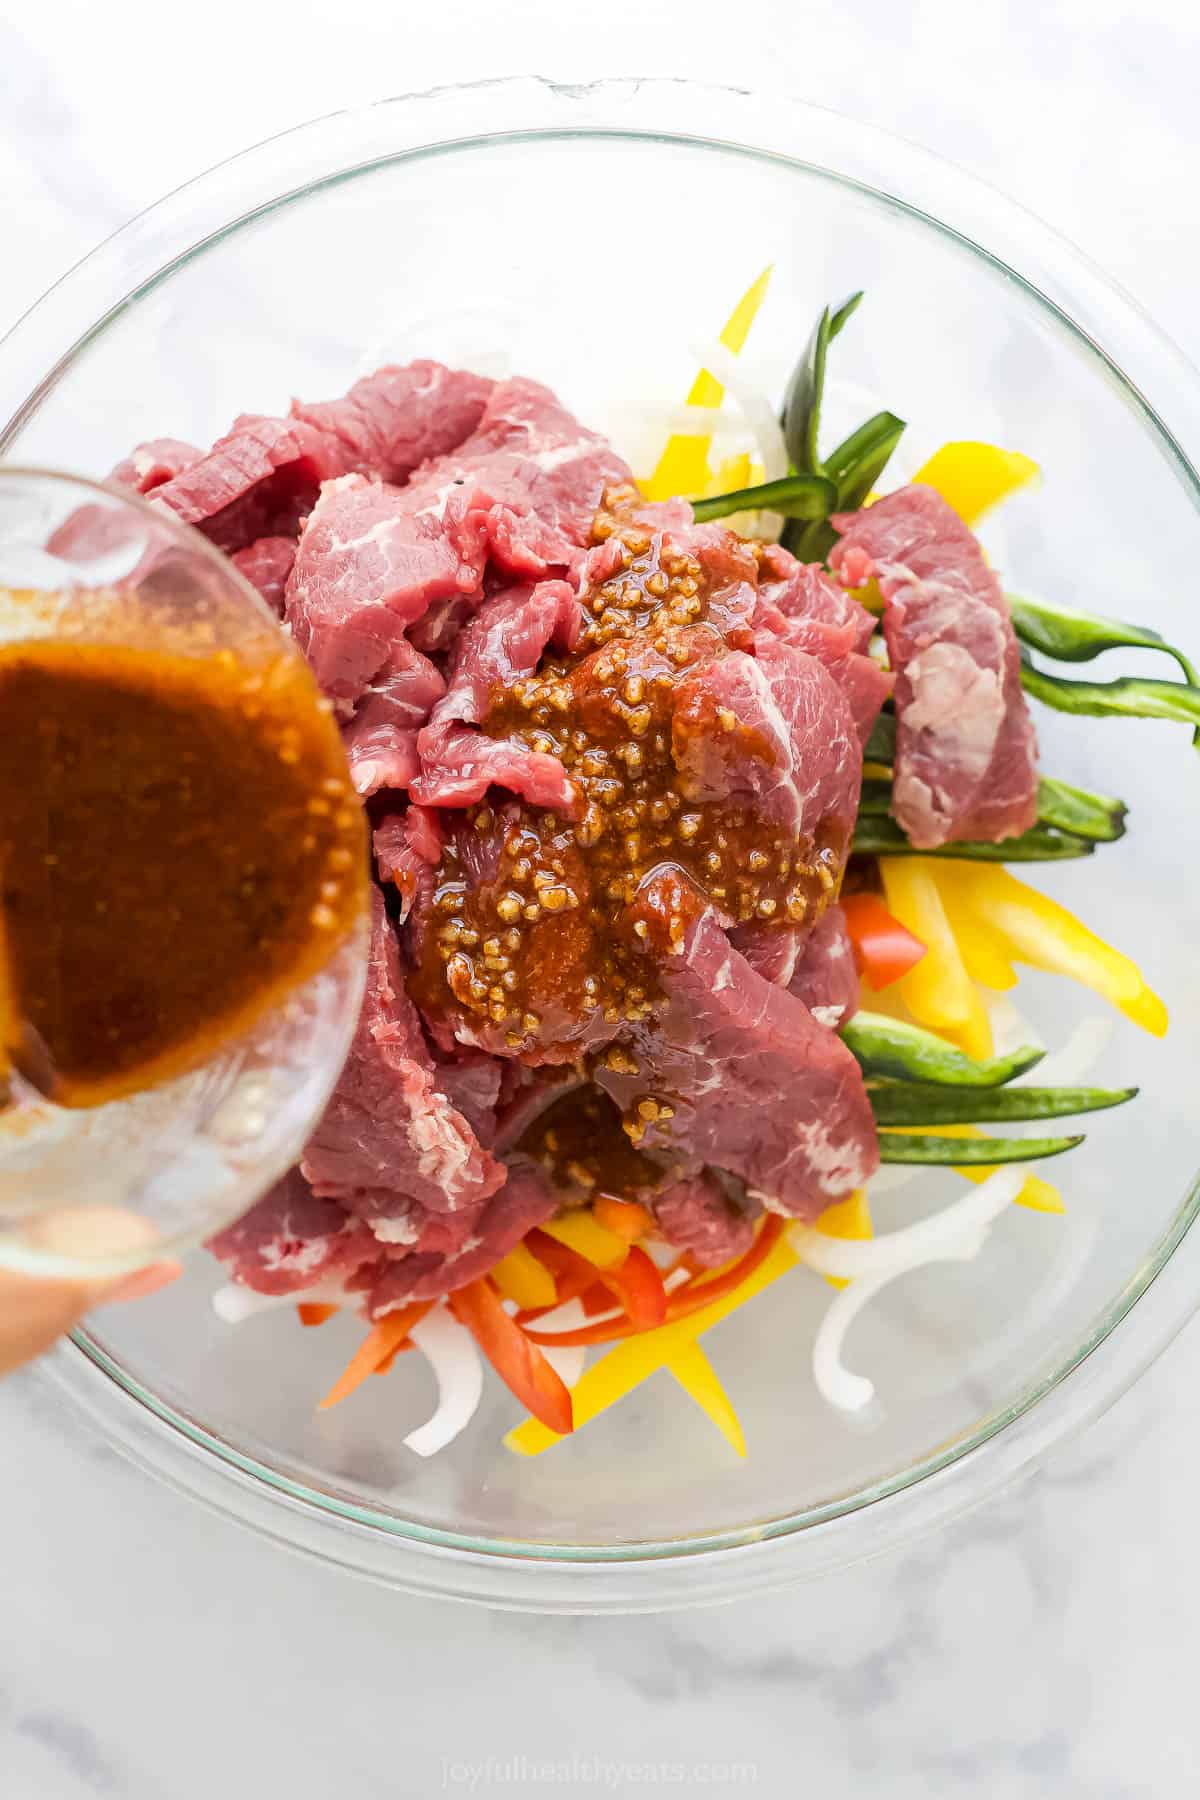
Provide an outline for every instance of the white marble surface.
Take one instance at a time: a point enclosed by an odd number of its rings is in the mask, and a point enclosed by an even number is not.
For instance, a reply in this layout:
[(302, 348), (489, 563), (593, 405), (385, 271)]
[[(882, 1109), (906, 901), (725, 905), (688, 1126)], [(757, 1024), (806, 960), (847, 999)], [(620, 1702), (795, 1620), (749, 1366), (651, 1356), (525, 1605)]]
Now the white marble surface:
[[(845, 1577), (707, 1614), (603, 1622), (505, 1617), (403, 1598), (300, 1563), (153, 1484), (94, 1441), (27, 1376), (0, 1391), (0, 1794), (7, 1800), (188, 1800), (282, 1794), (300, 1800), (348, 1790), (365, 1800), (494, 1789), (525, 1794), (640, 1791), (682, 1760), (691, 1788), (782, 1795), (988, 1796), (988, 1800), (1173, 1800), (1193, 1792), (1200, 1739), (1192, 1688), (1200, 1646), (1200, 1555), (1193, 1491), (1200, 1474), (1200, 1337), (1193, 1328), (1110, 1417), (1031, 1481), (923, 1548)], [(928, 143), (1010, 190), (1085, 246), (1197, 356), (1195, 195), (1200, 173), (1196, 78), (1200, 31), (1176, 0), (1023, 0), (977, 9), (953, 0), (761, 0), (753, 9), (616, 0), (588, 9), (542, 0), (425, 9), (355, 0), (210, 0), (185, 12), (147, 1), (0, 0), (0, 328), (109, 228), (196, 169), (297, 119), (347, 103), (463, 77), (537, 70), (570, 79), (606, 73), (677, 73), (799, 91)], [(515, 1779), (511, 1759), (568, 1759), (581, 1765), (571, 1783)]]

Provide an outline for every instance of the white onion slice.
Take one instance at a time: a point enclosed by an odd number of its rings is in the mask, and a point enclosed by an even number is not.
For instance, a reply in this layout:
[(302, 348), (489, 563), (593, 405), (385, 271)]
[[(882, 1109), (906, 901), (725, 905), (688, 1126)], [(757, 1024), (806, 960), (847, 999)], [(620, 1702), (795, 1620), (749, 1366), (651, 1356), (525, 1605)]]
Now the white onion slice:
[(842, 1361), (842, 1347), (852, 1321), (875, 1294), (901, 1275), (931, 1264), (972, 1259), (979, 1251), (995, 1218), (1012, 1204), (1028, 1172), (1024, 1165), (1013, 1165), (999, 1170), (973, 1191), (931, 1217), (880, 1238), (864, 1241), (840, 1240), (795, 1224), (789, 1228), (789, 1239), (803, 1261), (820, 1272), (848, 1280), (850, 1284), (833, 1299), (813, 1341), (812, 1362), (814, 1380), (823, 1399), (843, 1411), (859, 1411), (873, 1400), (873, 1383), (847, 1369)]
[(1017, 1078), (1039, 1086), (1046, 1085), (1072, 1086), (1082, 1082), (1102, 1056), (1114, 1032), (1116, 1021), (1109, 1015), (1093, 1014), (1079, 1022), (1061, 1048), (1050, 1053), (1024, 1077)]
[(470, 1422), (477, 1410), (483, 1391), (483, 1365), (473, 1335), (455, 1319), (445, 1306), (435, 1307), (411, 1329), (411, 1338), (430, 1363), (439, 1387), (438, 1407), (427, 1422), (404, 1437), (403, 1445), (422, 1457), (430, 1457), (451, 1443)]
[(902, 1229), (867, 1240), (840, 1239), (796, 1223), (789, 1227), (789, 1240), (803, 1262), (822, 1274), (852, 1281), (894, 1269), (900, 1271), (915, 1266), (972, 1231), (987, 1227), (1016, 1197), (1028, 1172), (1026, 1165), (1004, 1166), (980, 1185), (936, 1213)]
[(261, 1314), (281, 1310), (301, 1304), (330, 1304), (340, 1306), (346, 1304), (347, 1294), (339, 1284), (325, 1283), (280, 1295), (263, 1294), (239, 1282), (228, 1282), (215, 1291), (211, 1298), (212, 1309), (224, 1323), (234, 1325)]
[(858, 1314), (876, 1294), (912, 1268), (946, 1262), (971, 1260), (982, 1246), (987, 1231), (974, 1231), (954, 1245), (926, 1255), (920, 1264), (897, 1265), (850, 1282), (831, 1302), (817, 1331), (812, 1350), (812, 1370), (818, 1392), (833, 1407), (848, 1412), (859, 1411), (871, 1403), (875, 1395), (874, 1385), (869, 1378), (854, 1373), (842, 1362), (842, 1350), (848, 1329)]
[(705, 340), (689, 346), (700, 362), (728, 390), (753, 432), (764, 472), (763, 481), (779, 480), (788, 472), (788, 459), (781, 428), (774, 409), (765, 391), (748, 376), (746, 369), (726, 347), (715, 341)]

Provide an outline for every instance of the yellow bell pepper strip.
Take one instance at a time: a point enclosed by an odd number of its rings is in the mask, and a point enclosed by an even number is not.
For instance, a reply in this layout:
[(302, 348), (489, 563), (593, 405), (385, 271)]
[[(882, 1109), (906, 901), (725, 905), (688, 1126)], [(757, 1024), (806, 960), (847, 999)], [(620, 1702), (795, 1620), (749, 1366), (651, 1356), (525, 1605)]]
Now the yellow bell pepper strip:
[(995, 930), (1008, 954), (1017, 961), (1076, 980), (1101, 995), (1143, 1029), (1159, 1038), (1167, 1033), (1168, 1017), (1164, 1003), (1149, 987), (1134, 963), (1091, 931), (1068, 910), (995, 865), (972, 867), (969, 882), (960, 884), (960, 896), (978, 923)]
[(600, 1269), (618, 1268), (625, 1260), (629, 1251), (628, 1242), (598, 1222), (589, 1209), (580, 1209), (562, 1214), (540, 1226), (540, 1230)]
[(936, 879), (945, 912), (968, 974), (975, 981), (995, 991), (1004, 992), (1015, 986), (1018, 979), (1004, 945), (995, 931), (980, 922), (971, 910), (970, 897), (975, 868), (972, 864), (947, 861), (938, 865)]
[[(680, 495), (686, 496), (701, 495), (707, 491), (712, 478), (708, 462), (712, 435), (676, 433), (670, 437), (653, 474), (642, 486), (645, 497), (651, 500), (664, 500)], [(767, 290), (773, 268), (769, 265), (744, 294), (726, 322), (718, 340), (735, 356), (741, 351)], [(724, 398), (724, 387), (708, 370), (700, 370), (688, 395), (688, 405), (719, 408)]]
[[(825, 1235), (846, 1240), (870, 1240), (874, 1234), (866, 1189), (857, 1189), (844, 1200), (833, 1202), (822, 1211), (815, 1221), (815, 1229)], [(829, 1276), (824, 1277), (832, 1287), (839, 1289), (847, 1285), (845, 1279)]]
[(731, 1402), (708, 1358), (698, 1344), (693, 1343), (676, 1351), (665, 1366), (684, 1391), (707, 1415), (739, 1457), (746, 1458), (747, 1450), (743, 1429)]
[(948, 1033), (965, 1053), (978, 1061), (986, 1061), (993, 1055), (994, 1041), (989, 1013), (978, 988), (972, 980), (970, 987), (968, 1018), (961, 1027)]
[(1021, 453), (1004, 450), (986, 443), (970, 441), (949, 442), (938, 449), (912, 478), (913, 482), (931, 486), (948, 502), (969, 526), (1001, 500), (1039, 478), (1040, 470), (1037, 464)]
[(944, 909), (932, 861), (923, 857), (880, 858), (879, 866), (889, 912), (926, 947), (926, 954), (896, 985), (906, 1006), (918, 1022), (941, 1032), (967, 1027), (973, 1012), (973, 995), (970, 981)]
[(557, 1300), (556, 1284), (552, 1273), (534, 1254), (527, 1244), (521, 1242), (488, 1272), (504, 1298), (515, 1302), (522, 1310), (553, 1307)]
[[(1028, 1175), (1012, 1204), (1047, 1213), (1065, 1213), (1066, 1209), (1059, 1191), (1054, 1185), (1035, 1175)], [(954, 1172), (978, 1186), (996, 1171), (996, 1165), (956, 1165)], [(967, 1124), (946, 1124), (938, 1126), (938, 1135), (947, 1137), (978, 1138), (984, 1135), (978, 1126)], [(891, 1129), (911, 1135), (919, 1134), (922, 1127), (895, 1127)], [(817, 1222), (817, 1229), (826, 1229), (820, 1218)]]
[[(572, 1391), (573, 1415), (576, 1430), (625, 1396), (721, 1320), (798, 1264), (798, 1256), (781, 1234), (759, 1266), (739, 1287), (710, 1304), (671, 1323), (623, 1340), (586, 1371)], [(509, 1450), (528, 1456), (537, 1455), (561, 1440), (559, 1435), (550, 1431), (536, 1419), (529, 1419), (508, 1433), (504, 1441)]]

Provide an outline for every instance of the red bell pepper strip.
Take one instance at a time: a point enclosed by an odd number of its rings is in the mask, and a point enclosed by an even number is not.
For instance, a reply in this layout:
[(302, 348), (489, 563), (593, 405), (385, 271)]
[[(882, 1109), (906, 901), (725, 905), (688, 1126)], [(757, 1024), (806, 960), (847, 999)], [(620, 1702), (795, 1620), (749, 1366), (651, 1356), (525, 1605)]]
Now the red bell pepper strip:
[[(739, 1287), (766, 1258), (782, 1233), (786, 1221), (776, 1215), (767, 1214), (753, 1244), (742, 1257), (705, 1277), (693, 1280), (667, 1296), (663, 1323), (670, 1323), (701, 1309)], [(640, 1328), (631, 1322), (606, 1321), (563, 1332), (539, 1335), (535, 1329), (527, 1333), (532, 1342), (556, 1346), (587, 1345), (613, 1342), (636, 1334)]]
[(496, 1288), (483, 1276), (448, 1296), (451, 1310), (472, 1333), (485, 1356), (508, 1387), (533, 1416), (560, 1435), (573, 1431), (573, 1414), (570, 1392), (549, 1362), (505, 1309)]
[(323, 1324), (340, 1309), (335, 1305), (321, 1303), (299, 1302), (296, 1308), (301, 1324), (306, 1327), (315, 1327)]
[(668, 1301), (661, 1274), (647, 1253), (636, 1245), (631, 1247), (626, 1260), (619, 1268), (600, 1272), (600, 1280), (622, 1304), (631, 1324), (638, 1330), (650, 1329), (665, 1322), (667, 1317)]
[(841, 903), (857, 967), (860, 973), (877, 992), (903, 978), (926, 954), (926, 946), (892, 915), (878, 895), (867, 891), (844, 896)]
[(412, 1304), (387, 1315), (374, 1326), (334, 1386), (320, 1403), (320, 1410), (327, 1410), (348, 1396), (394, 1352), (433, 1305), (432, 1300)]

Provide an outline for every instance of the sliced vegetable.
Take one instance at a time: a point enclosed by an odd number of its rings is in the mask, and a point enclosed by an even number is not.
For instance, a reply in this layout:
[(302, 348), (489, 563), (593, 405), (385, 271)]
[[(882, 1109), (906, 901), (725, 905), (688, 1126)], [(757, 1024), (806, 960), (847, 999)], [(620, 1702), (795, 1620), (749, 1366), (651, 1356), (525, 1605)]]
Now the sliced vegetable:
[[(795, 1266), (798, 1255), (777, 1229), (764, 1257), (740, 1284), (690, 1315), (622, 1342), (588, 1369), (572, 1392), (576, 1429), (619, 1400), (666, 1363), (675, 1354)], [(518, 1454), (537, 1455), (560, 1439), (532, 1418), (509, 1433), (504, 1443)]]
[(1109, 842), (1123, 837), (1128, 809), (1121, 799), (1092, 793), (1053, 778), (1044, 777), (1038, 782), (1038, 822), (1096, 841)]
[(709, 1417), (738, 1456), (743, 1458), (748, 1454), (744, 1434), (732, 1404), (706, 1354), (697, 1343), (693, 1342), (676, 1350), (665, 1366), (684, 1391)]
[(797, 364), (786, 390), (781, 417), (785, 443), (790, 460), (799, 472), (818, 475), (824, 473), (817, 446), (828, 348), (864, 298), (861, 290), (853, 294), (832, 312), (828, 306), (822, 310), (804, 353)]
[(826, 1239), (810, 1227), (791, 1226), (790, 1239), (801, 1260), (821, 1273), (849, 1280), (848, 1288), (833, 1299), (813, 1345), (813, 1373), (818, 1389), (829, 1403), (843, 1410), (859, 1410), (873, 1401), (875, 1389), (870, 1380), (852, 1373), (842, 1363), (842, 1347), (850, 1324), (872, 1297), (893, 1280), (919, 1267), (950, 1261), (971, 1260), (980, 1250), (995, 1219), (1012, 1203), (1022, 1183), (1019, 1170), (1001, 1170), (990, 1175), (976, 1190), (934, 1216), (869, 1243), (847, 1243)]
[(998, 843), (982, 841), (962, 841), (931, 850), (915, 850), (899, 826), (891, 819), (867, 817), (856, 821), (852, 846), (856, 853), (890, 857), (915, 855), (967, 859), (990, 862), (1031, 861), (1057, 861), (1093, 855), (1095, 844), (1091, 839), (1039, 823), (1026, 832)]
[(413, 1303), (385, 1316), (371, 1330), (333, 1387), (319, 1404), (319, 1410), (328, 1410), (346, 1398), (384, 1362), (388, 1359), (416, 1325), (424, 1318), (433, 1304), (432, 1300)]
[(878, 715), (864, 751), (864, 760), (893, 766), (895, 759), (897, 736), (897, 720), (894, 712), (884, 710)]
[[(906, 428), (905, 422), (888, 411), (875, 415), (852, 433), (825, 459), (825, 472), (837, 487), (836, 513), (854, 511), (867, 501)], [(783, 533), (783, 542), (799, 559), (807, 561), (825, 561), (837, 538), (837, 532), (827, 520), (812, 522), (802, 527), (788, 526)], [(877, 612), (883, 609), (876, 585), (873, 580), (860, 595), (861, 602)]]
[[(1127, 806), (1117, 798), (1092, 793), (1052, 778), (1042, 778), (1039, 783), (1038, 802), (1039, 826), (1049, 826), (1062, 833), (1096, 841), (1115, 841), (1124, 835)], [(859, 812), (860, 818), (874, 819), (890, 817), (892, 783), (889, 775), (864, 777)], [(1004, 860), (1010, 849), (1011, 839), (993, 847), (997, 860)], [(960, 846), (948, 845), (940, 854), (956, 855)], [(1039, 833), (1039, 841), (1046, 841), (1049, 834)], [(914, 854), (910, 846), (906, 853)]]
[(1039, 478), (1039, 466), (1025, 455), (982, 442), (960, 441), (943, 444), (912, 477), (913, 482), (933, 487), (969, 526), (993, 506), (1014, 492)]
[(883, 1127), (917, 1127), (973, 1122), (1005, 1122), (1073, 1116), (1120, 1106), (1137, 1096), (1137, 1087), (1112, 1090), (1098, 1088), (1021, 1086), (987, 1090), (965, 1090), (933, 1085), (904, 1083), (870, 1088), (869, 1098), (877, 1124)]
[(620, 1301), (631, 1324), (640, 1331), (662, 1325), (667, 1316), (668, 1300), (660, 1272), (644, 1251), (636, 1245), (630, 1248), (627, 1258), (619, 1267), (602, 1273), (601, 1280)]
[(961, 1165), (996, 1165), (1049, 1158), (1070, 1151), (1085, 1140), (1082, 1135), (1052, 1138), (966, 1138), (948, 1133), (939, 1135), (909, 1135), (900, 1130), (883, 1130), (879, 1137), (880, 1159), (883, 1164), (914, 1164), (955, 1167)]
[[(730, 1292), (738, 1289), (766, 1259), (783, 1230), (783, 1222), (777, 1215), (769, 1214), (764, 1217), (753, 1245), (743, 1256), (682, 1286), (668, 1296), (666, 1306), (666, 1323), (675, 1323), (694, 1312), (703, 1310)], [(637, 1327), (628, 1321), (610, 1322), (597, 1321), (573, 1333), (556, 1333), (546, 1340), (559, 1344), (577, 1343), (592, 1344), (612, 1342), (636, 1333)], [(530, 1327), (529, 1336), (533, 1343), (543, 1342), (538, 1326)]]
[(483, 1365), (471, 1333), (442, 1305), (413, 1326), (412, 1340), (429, 1361), (438, 1385), (438, 1405), (428, 1421), (402, 1439), (405, 1447), (423, 1457), (432, 1456), (452, 1442), (473, 1419), (483, 1392)]
[(490, 1275), (503, 1296), (523, 1309), (553, 1307), (557, 1302), (558, 1296), (553, 1274), (535, 1255), (526, 1242), (521, 1242), (490, 1270)]
[(1026, 692), (1058, 711), (1081, 716), (1153, 718), (1186, 724), (1196, 729), (1200, 726), (1200, 689), (1158, 679), (1122, 677), (1109, 682), (1084, 682), (1055, 676), (1041, 670), (1026, 653), (1022, 658), (1021, 679)]
[(600, 1225), (627, 1243), (633, 1243), (648, 1235), (653, 1228), (654, 1221), (647, 1209), (638, 1203), (608, 1195), (600, 1195), (593, 1203), (593, 1215)]
[(457, 1290), (449, 1297), (449, 1305), (462, 1324), (472, 1333), (487, 1359), (512, 1392), (535, 1418), (562, 1435), (574, 1429), (571, 1393), (524, 1330), (507, 1314), (496, 1290), (485, 1276)]
[[(866, 1241), (872, 1238), (873, 1230), (867, 1190), (858, 1188), (844, 1200), (833, 1202), (822, 1211), (815, 1222), (815, 1229), (826, 1236), (852, 1241)], [(844, 1279), (826, 1275), (825, 1280), (838, 1289), (846, 1284)]]
[(984, 1061), (975, 1061), (938, 1036), (905, 1021), (861, 1010), (841, 1028), (841, 1036), (867, 1076), (978, 1088), (997, 1088), (1038, 1063), (1044, 1055), (1043, 1049), (1027, 1046)]
[(1042, 969), (1070, 977), (1102, 995), (1142, 1029), (1161, 1037), (1167, 1029), (1167, 1009), (1150, 988), (1134, 963), (1087, 928), (1065, 908), (1002, 869), (978, 867), (958, 881), (957, 902), (972, 913), (978, 922), (995, 930), (1008, 956)]
[(859, 971), (877, 991), (890, 986), (912, 970), (926, 954), (926, 945), (901, 923), (875, 894), (862, 892), (844, 896), (841, 903), (849, 937)]
[[(966, 1027), (972, 1016), (972, 986), (946, 915), (936, 880), (935, 865), (919, 856), (900, 859), (882, 858), (879, 867), (889, 911), (926, 950), (900, 982), (900, 996), (918, 1023), (943, 1031)], [(871, 983), (876, 987), (887, 985), (871, 976)]]
[(693, 501), (693, 509), (696, 522), (715, 520), (745, 511), (771, 510), (787, 517), (808, 520), (825, 518), (837, 505), (837, 491), (832, 481), (816, 475), (791, 475), (778, 480)]
[[(670, 437), (653, 475), (643, 486), (646, 497), (652, 500), (665, 500), (677, 495), (701, 494), (706, 490), (710, 476), (708, 460), (712, 440), (710, 435), (682, 433)], [(741, 351), (766, 293), (772, 271), (769, 265), (740, 299), (720, 333), (720, 343), (734, 355)], [(724, 396), (723, 384), (706, 369), (702, 369), (693, 382), (687, 399), (690, 405), (714, 408), (720, 406)]]
[(337, 1305), (307, 1302), (299, 1302), (296, 1309), (301, 1324), (309, 1328), (322, 1325), (337, 1313), (339, 1309)]
[(1023, 641), (1033, 648), (1060, 661), (1079, 662), (1089, 661), (1107, 650), (1117, 648), (1143, 648), (1164, 652), (1175, 660), (1190, 687), (1200, 686), (1200, 674), (1183, 652), (1151, 629), (1061, 605), (1052, 606), (1009, 593), (1007, 597), (1015, 629)]
[(590, 1210), (582, 1209), (563, 1213), (540, 1227), (541, 1232), (572, 1250), (600, 1269), (607, 1269), (619, 1266), (628, 1254), (629, 1247), (626, 1241), (600, 1223)]

